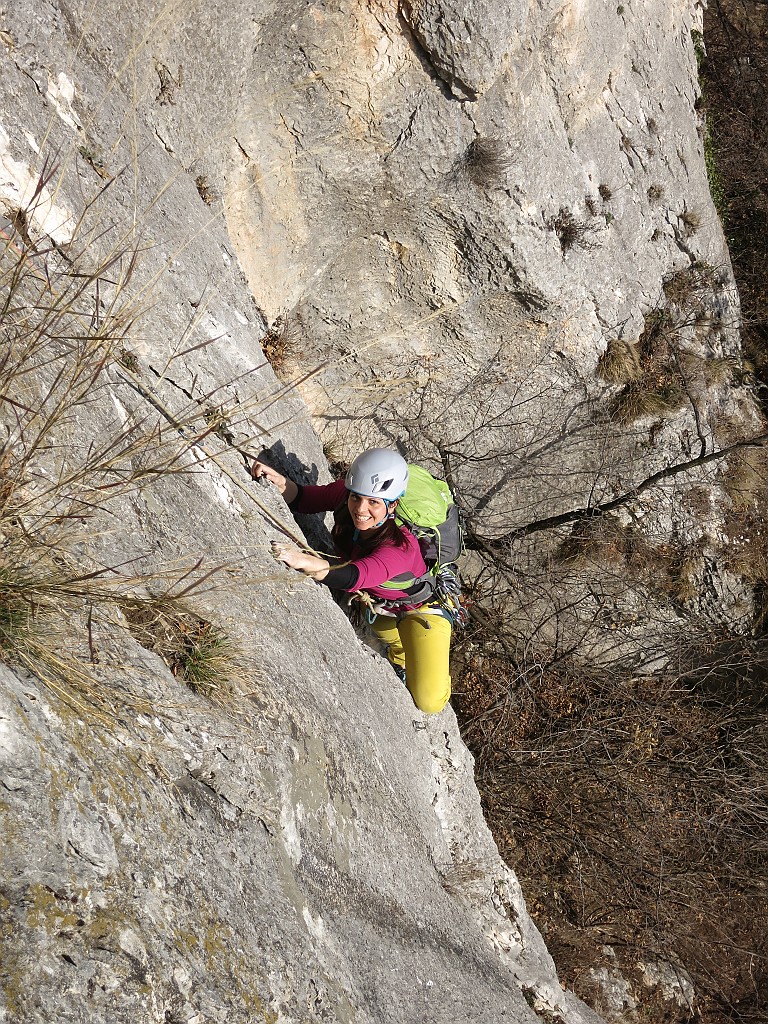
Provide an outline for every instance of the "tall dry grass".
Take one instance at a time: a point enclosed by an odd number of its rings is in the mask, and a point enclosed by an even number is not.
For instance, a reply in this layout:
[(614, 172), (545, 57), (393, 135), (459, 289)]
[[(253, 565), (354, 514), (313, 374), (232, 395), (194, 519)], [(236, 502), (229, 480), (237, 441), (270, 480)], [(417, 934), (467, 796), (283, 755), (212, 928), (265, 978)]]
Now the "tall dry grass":
[[(109, 616), (125, 601), (165, 611), (191, 669), (180, 677), (196, 681), (204, 694), (216, 691), (215, 674), (225, 676), (238, 656), (224, 632), (198, 615), (191, 645), (188, 603), (214, 584), (221, 568), (192, 553), (184, 563), (137, 569), (138, 563), (100, 564), (89, 554), (90, 541), (104, 526), (117, 500), (172, 475), (215, 463), (278, 529), (283, 524), (253, 492), (243, 469), (238, 475), (209, 444), (213, 436), (222, 437), (222, 415), (210, 413), (227, 384), (186, 403), (181, 411), (170, 412), (150, 386), (140, 382), (137, 361), (130, 358), (132, 339), (152, 297), (145, 281), (137, 280), (142, 251), (134, 230), (122, 234), (95, 213), (103, 188), (71, 229), (65, 245), (36, 230), (39, 209), (58, 188), (57, 169), (47, 162), (23, 209), (10, 210), (0, 221), (0, 661), (27, 666), (82, 711), (86, 703), (98, 703), (99, 689), (87, 660), (61, 654), (74, 623), (91, 622), (95, 609)], [(139, 412), (117, 411), (113, 397), (118, 386), (130, 386), (145, 400), (132, 403)], [(275, 393), (258, 396), (241, 407), (240, 415), (263, 412), (287, 389), (281, 384)], [(201, 347), (185, 336), (177, 344), (172, 359)], [(248, 451), (239, 446), (239, 456), (247, 461)]]

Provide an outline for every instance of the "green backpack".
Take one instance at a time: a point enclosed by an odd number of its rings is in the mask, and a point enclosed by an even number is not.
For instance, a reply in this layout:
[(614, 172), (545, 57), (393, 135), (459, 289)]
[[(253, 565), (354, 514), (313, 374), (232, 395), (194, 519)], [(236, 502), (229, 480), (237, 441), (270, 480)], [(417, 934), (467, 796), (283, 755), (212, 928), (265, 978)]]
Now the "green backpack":
[(464, 534), (459, 512), (447, 483), (433, 477), (428, 471), (417, 465), (409, 465), (408, 485), (405, 493), (399, 502), (394, 520), (400, 525), (407, 527), (419, 540), (425, 562), (429, 568), (454, 562), (464, 551)]
[[(409, 478), (406, 492), (400, 500), (395, 515), (396, 524), (407, 528), (418, 539), (428, 572), (405, 586), (396, 580), (391, 581), (391, 587), (406, 591), (408, 603), (418, 605), (428, 602), (441, 604), (456, 626), (462, 624), (466, 617), (460, 599), (461, 593), (457, 567), (453, 564), (464, 551), (464, 532), (460, 514), (447, 484), (435, 478), (420, 466), (409, 464)], [(404, 603), (402, 598), (396, 601), (382, 603), (394, 606)]]

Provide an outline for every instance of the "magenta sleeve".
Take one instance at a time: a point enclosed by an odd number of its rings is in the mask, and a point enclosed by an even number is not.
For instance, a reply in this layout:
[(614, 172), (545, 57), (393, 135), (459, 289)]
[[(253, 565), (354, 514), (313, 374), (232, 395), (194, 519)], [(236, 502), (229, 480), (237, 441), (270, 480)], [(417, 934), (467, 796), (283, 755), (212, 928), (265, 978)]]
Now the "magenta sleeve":
[(356, 589), (373, 589), (402, 574), (411, 574), (415, 579), (427, 571), (416, 538), (407, 531), (403, 531), (408, 539), (408, 545), (402, 548), (387, 544), (381, 547), (371, 554), (350, 563), (358, 568), (359, 574)]
[(304, 514), (308, 514), (332, 511), (339, 507), (345, 500), (347, 491), (344, 480), (339, 480), (330, 484), (322, 485), (304, 485), (296, 502), (291, 504), (292, 511)]

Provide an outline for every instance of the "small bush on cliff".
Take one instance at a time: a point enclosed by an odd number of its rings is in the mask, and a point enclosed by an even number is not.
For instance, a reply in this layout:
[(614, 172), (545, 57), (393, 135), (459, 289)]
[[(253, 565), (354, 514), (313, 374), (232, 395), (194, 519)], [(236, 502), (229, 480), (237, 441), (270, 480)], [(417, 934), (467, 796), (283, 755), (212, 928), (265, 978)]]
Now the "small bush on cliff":
[(287, 314), (281, 314), (274, 321), (262, 339), (262, 348), (266, 357), (275, 373), (279, 376), (285, 373), (293, 349)]
[(638, 379), (642, 374), (639, 351), (636, 344), (631, 344), (615, 337), (609, 341), (606, 350), (599, 358), (597, 368), (598, 374), (605, 380), (611, 383), (626, 383)]
[(678, 218), (683, 225), (686, 236), (690, 236), (696, 233), (700, 228), (703, 222), (701, 214), (696, 210), (685, 208)]
[(476, 185), (486, 187), (503, 182), (504, 177), (512, 165), (512, 160), (505, 146), (500, 140), (490, 137), (477, 137), (469, 146), (464, 154), (463, 165), (469, 177)]
[(579, 219), (569, 210), (561, 208), (556, 216), (550, 219), (548, 226), (557, 236), (563, 255), (574, 248), (591, 249), (597, 244), (589, 237), (592, 227), (589, 222)]
[(242, 653), (225, 631), (203, 618), (180, 601), (140, 600), (134, 598), (120, 603), (121, 609), (135, 638), (143, 647), (160, 655), (174, 675), (184, 681), (193, 691), (206, 697), (221, 699), (244, 678)]
[(666, 415), (695, 400), (695, 391), (716, 383), (731, 379), (736, 371), (732, 359), (704, 359), (685, 349), (685, 339), (695, 332), (708, 332), (720, 323), (721, 314), (712, 300), (713, 291), (718, 287), (717, 271), (706, 262), (696, 261), (689, 266), (671, 274), (663, 281), (663, 301), (646, 314), (643, 331), (636, 344), (630, 345), (618, 339), (612, 339), (598, 362), (598, 373), (608, 382), (625, 384), (623, 389), (610, 400), (608, 415), (619, 424), (628, 425), (641, 418)]
[(692, 305), (699, 304), (717, 285), (715, 269), (706, 262), (697, 260), (688, 266), (665, 277), (662, 285), (664, 296), (669, 303), (673, 303), (683, 309), (689, 309)]

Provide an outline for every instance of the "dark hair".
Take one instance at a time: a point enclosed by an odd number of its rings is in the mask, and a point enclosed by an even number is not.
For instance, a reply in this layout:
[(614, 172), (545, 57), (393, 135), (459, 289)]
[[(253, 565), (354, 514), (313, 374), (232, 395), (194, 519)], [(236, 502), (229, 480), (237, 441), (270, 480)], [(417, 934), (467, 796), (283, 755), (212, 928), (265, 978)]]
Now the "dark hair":
[(359, 548), (361, 556), (369, 555), (385, 545), (397, 547), (406, 547), (408, 543), (406, 536), (393, 518), (387, 519), (381, 526), (371, 530), (367, 530), (354, 537), (356, 530), (347, 504), (348, 492), (344, 503), (334, 513), (335, 524), (332, 535), (336, 546), (340, 554), (344, 557), (348, 557), (354, 545)]

